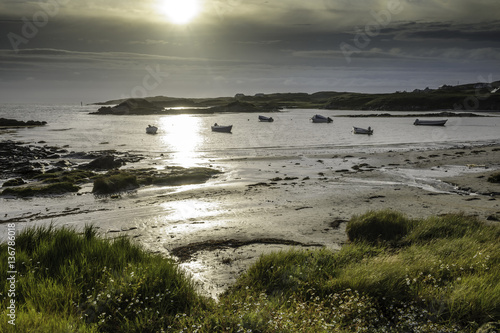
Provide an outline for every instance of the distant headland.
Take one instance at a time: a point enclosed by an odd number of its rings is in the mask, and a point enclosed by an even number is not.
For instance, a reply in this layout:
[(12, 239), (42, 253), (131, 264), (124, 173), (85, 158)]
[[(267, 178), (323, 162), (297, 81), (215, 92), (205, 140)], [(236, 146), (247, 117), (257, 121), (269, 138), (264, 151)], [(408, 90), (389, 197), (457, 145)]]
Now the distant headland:
[(399, 91), (392, 93), (362, 93), (325, 91), (313, 93), (278, 93), (247, 95), (240, 93), (232, 97), (202, 98), (180, 98), (160, 96), (141, 98), (134, 98), (114, 100), (93, 104), (97, 105), (103, 105), (95, 114), (132, 115), (159, 114), (197, 114), (227, 112), (270, 112), (288, 108), (340, 110), (403, 111), (467, 110), (472, 111), (482, 110), (489, 111), (500, 111), (500, 80), (492, 83), (476, 83), (452, 86), (444, 85), (436, 89), (416, 89), (410, 92), (404, 91)]

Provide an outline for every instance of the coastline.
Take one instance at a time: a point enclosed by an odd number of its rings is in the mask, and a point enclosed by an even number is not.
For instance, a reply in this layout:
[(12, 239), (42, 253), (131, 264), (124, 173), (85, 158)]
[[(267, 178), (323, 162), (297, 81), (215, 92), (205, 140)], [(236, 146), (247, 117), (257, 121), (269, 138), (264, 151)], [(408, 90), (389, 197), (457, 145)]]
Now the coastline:
[[(53, 204), (42, 207), (46, 199), (28, 199), (35, 207), (45, 208), (30, 215), (1, 214), (0, 230), (5, 229), (8, 220), (19, 223), (19, 227), (40, 224), (70, 225), (80, 229), (91, 220), (104, 238), (127, 236), (151, 251), (173, 257), (196, 281), (202, 294), (216, 298), (242, 273), (263, 254), (293, 248), (311, 249), (324, 247), (337, 251), (347, 240), (345, 232), (346, 223), (353, 215), (360, 215), (369, 211), (389, 208), (415, 218), (452, 213), (462, 213), (495, 223), (500, 219), (499, 184), (487, 183), (487, 176), (500, 170), (500, 145), (482, 145), (456, 148), (334, 154), (325, 153), (282, 157), (242, 158), (214, 161), (214, 166), (223, 169), (225, 173), (205, 184), (172, 188), (150, 186), (124, 197), (94, 199), (87, 186), (77, 194), (63, 197), (58, 208)], [(179, 258), (171, 254), (181, 250), (189, 252), (189, 256)], [(10, 199), (13, 204), (26, 205), (25, 199)]]
[[(293, 247), (306, 249), (324, 247), (337, 251), (347, 240), (345, 232), (345, 224), (353, 215), (360, 215), (372, 210), (391, 209), (401, 212), (411, 218), (420, 218), (451, 213), (462, 213), (475, 216), (496, 224), (500, 219), (500, 184), (487, 183), (487, 176), (498, 171), (500, 167), (500, 146), (490, 146), (418, 151), (359, 154), (330, 158), (326, 156), (313, 156), (319, 166), (325, 166), (325, 171), (313, 176), (294, 179), (283, 172), (263, 182), (239, 184), (229, 189), (213, 188), (178, 194), (168, 200), (183, 200), (186, 195), (192, 203), (199, 199), (205, 204), (217, 204), (227, 209), (214, 217), (201, 221), (195, 217), (182, 235), (177, 228), (169, 228), (171, 239), (163, 243), (163, 247), (170, 253), (178, 249), (193, 247), (191, 256), (180, 261), (181, 266), (193, 275), (194, 280), (200, 282), (200, 292), (215, 298), (235, 281), (238, 275), (242, 273), (263, 254), (289, 249)], [(342, 164), (334, 169), (327, 166), (336, 159)], [(285, 242), (300, 242), (302, 245), (290, 245)], [(275, 242), (263, 242), (271, 237)]]

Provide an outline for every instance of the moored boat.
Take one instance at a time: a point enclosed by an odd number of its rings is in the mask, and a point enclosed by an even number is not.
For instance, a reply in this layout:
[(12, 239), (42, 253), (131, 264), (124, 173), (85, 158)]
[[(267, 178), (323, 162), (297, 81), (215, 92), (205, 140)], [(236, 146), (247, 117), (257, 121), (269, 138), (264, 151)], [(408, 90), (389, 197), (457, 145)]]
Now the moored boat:
[(416, 119), (414, 123), (414, 125), (418, 125), (437, 126), (444, 126), (447, 121), (447, 119), (445, 120), (422, 120)]
[(368, 129), (356, 127), (353, 126), (352, 132), (355, 134), (363, 134), (372, 135), (373, 133), (373, 129), (370, 127), (366, 128)]
[(216, 123), (211, 127), (212, 131), (217, 132), (231, 133), (231, 132), (233, 125), (226, 125), (228, 126), (219, 125)]
[(156, 134), (158, 129), (156, 126), (148, 125), (148, 127), (146, 129), (146, 133), (149, 134)]
[(311, 119), (313, 123), (330, 123), (334, 121), (329, 117), (326, 117), (318, 114), (315, 114)]
[(272, 122), (275, 120), (271, 117), (268, 117), (260, 115), (258, 117), (259, 121), (264, 122)]

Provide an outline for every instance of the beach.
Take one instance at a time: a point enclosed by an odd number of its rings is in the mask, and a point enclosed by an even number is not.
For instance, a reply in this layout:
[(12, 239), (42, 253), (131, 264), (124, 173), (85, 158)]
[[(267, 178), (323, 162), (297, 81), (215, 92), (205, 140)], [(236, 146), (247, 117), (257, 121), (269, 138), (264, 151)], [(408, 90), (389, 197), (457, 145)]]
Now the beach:
[[(352, 154), (345, 156), (305, 156), (293, 160), (271, 159), (252, 161), (245, 159), (238, 162), (247, 166), (247, 174), (252, 174), (250, 166), (268, 165), (267, 171), (259, 170), (268, 177), (255, 182), (246, 181), (244, 173), (240, 174), (241, 182), (225, 187), (222, 182), (217, 185), (179, 192), (160, 199), (186, 209), (184, 220), (155, 228), (160, 233), (134, 230), (139, 240), (147, 244), (155, 251), (167, 250), (168, 254), (176, 253), (181, 267), (185, 268), (199, 284), (202, 292), (215, 298), (229, 286), (262, 254), (294, 248), (309, 249), (325, 247), (337, 251), (347, 240), (345, 232), (346, 222), (354, 215), (360, 215), (371, 210), (393, 209), (415, 218), (452, 213), (462, 213), (476, 216), (491, 223), (497, 223), (500, 218), (500, 185), (488, 182), (486, 178), (500, 168), (500, 146), (490, 145), (481, 147), (466, 147), (441, 150), (434, 150)], [(313, 173), (296, 177), (304, 163)], [(217, 207), (215, 214), (210, 207)], [(190, 204), (193, 211), (188, 210)]]
[[(54, 198), (5, 199), (0, 228), (5, 228), (6, 224), (15, 222), (19, 231), (24, 227), (50, 224), (80, 229), (89, 223), (95, 225), (102, 237), (111, 238), (126, 236), (153, 252), (174, 258), (198, 285), (200, 293), (215, 298), (235, 282), (238, 277), (263, 254), (292, 249), (312, 249), (325, 248), (335, 251), (348, 241), (345, 232), (346, 223), (353, 215), (360, 215), (372, 210), (393, 209), (414, 218), (453, 213), (462, 213), (476, 216), (491, 223), (500, 221), (500, 185), (488, 182), (487, 177), (500, 169), (500, 144), (457, 146), (446, 149), (402, 149), (341, 153), (313, 152), (289, 156), (245, 157), (222, 159), (212, 162), (211, 167), (224, 171), (204, 184), (168, 187), (146, 186), (134, 192), (117, 196), (93, 197), (90, 184), (85, 186), (77, 193)], [(136, 163), (129, 163), (126, 168), (153, 166), (158, 162), (156, 156), (149, 156)]]
[[(500, 147), (497, 130), (498, 117), (451, 118), (444, 128), (413, 126), (412, 119), (404, 118), (353, 120), (347, 117), (336, 117), (333, 124), (312, 124), (309, 119), (318, 110), (293, 110), (272, 114), (275, 123), (261, 123), (243, 114), (148, 116), (138, 124), (135, 117), (97, 116), (75, 111), (69, 118), (65, 107), (46, 107), (43, 119), (49, 119), (47, 126), (3, 132), (2, 139), (25, 142), (15, 154), (49, 170), (53, 167), (76, 168), (108, 153), (122, 163), (121, 170), (147, 169), (164, 170), (174, 166), (213, 168), (221, 172), (204, 183), (177, 186), (147, 185), (128, 192), (110, 196), (97, 196), (92, 193), (92, 182), (83, 183), (77, 193), (20, 198), (0, 196), (0, 241), (5, 241), (7, 224), (15, 222), (18, 233), (27, 226), (51, 225), (81, 230), (88, 224), (93, 224), (104, 238), (129, 237), (149, 251), (171, 257), (196, 281), (202, 294), (215, 298), (230, 286), (262, 254), (294, 248), (339, 250), (348, 240), (344, 228), (351, 217), (371, 210), (392, 209), (416, 218), (453, 213), (473, 215), (495, 224), (500, 218), (499, 198), (500, 186), (487, 181), (488, 176), (500, 170)], [(210, 133), (210, 125), (216, 122), (235, 125), (233, 134)], [(354, 135), (349, 132), (354, 121), (356, 125), (375, 128), (374, 136)], [(154, 136), (144, 134), (145, 123), (159, 124), (159, 134)], [(32, 170), (28, 162), (17, 168)], [(13, 176), (5, 172), (1, 184)], [(324, 114), (334, 116), (335, 111)]]

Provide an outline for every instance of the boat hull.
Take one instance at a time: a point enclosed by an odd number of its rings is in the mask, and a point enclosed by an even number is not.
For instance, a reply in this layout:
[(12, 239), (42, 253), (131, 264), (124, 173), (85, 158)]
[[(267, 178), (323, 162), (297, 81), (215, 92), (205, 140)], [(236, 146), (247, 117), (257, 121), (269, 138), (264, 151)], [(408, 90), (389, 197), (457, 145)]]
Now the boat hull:
[(357, 127), (353, 127), (352, 132), (355, 134), (361, 134), (372, 135), (373, 133), (373, 129), (366, 129)]
[(264, 122), (272, 122), (275, 120), (271, 117), (259, 116), (259, 121)]
[(422, 120), (416, 119), (414, 123), (414, 125), (433, 126), (443, 126), (446, 124), (447, 120)]
[(334, 121), (329, 117), (325, 117), (320, 115), (316, 115), (311, 118), (311, 119), (313, 123), (330, 123)]
[(233, 125), (226, 126), (222, 126), (218, 125), (220, 126), (213, 126), (211, 127), (212, 131), (217, 132), (230, 133), (232, 130)]
[(156, 134), (158, 129), (158, 128), (154, 126), (151, 126), (146, 128), (146, 133), (149, 134)]

